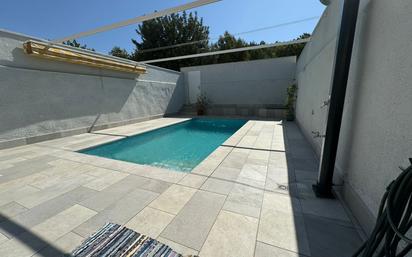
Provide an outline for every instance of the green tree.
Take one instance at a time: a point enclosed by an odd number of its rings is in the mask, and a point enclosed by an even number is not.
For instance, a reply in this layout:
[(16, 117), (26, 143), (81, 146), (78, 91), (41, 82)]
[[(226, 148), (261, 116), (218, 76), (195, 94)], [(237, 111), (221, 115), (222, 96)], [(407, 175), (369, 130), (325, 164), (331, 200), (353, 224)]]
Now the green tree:
[(74, 38), (73, 40), (69, 40), (62, 43), (69, 46), (85, 49), (88, 50), (94, 51), (96, 50), (92, 48), (88, 48), (86, 44), (82, 45), (80, 44), (82, 43), (78, 43)]
[(123, 49), (117, 46), (113, 47), (111, 51), (109, 53), (110, 55), (122, 58), (129, 59), (130, 59), (130, 56), (126, 49)]
[[(188, 13), (184, 12), (181, 14), (174, 14), (143, 22), (136, 30), (141, 40), (131, 39), (136, 48), (134, 52), (131, 56), (131, 59), (138, 61), (163, 58), (175, 56), (179, 56), (204, 52), (209, 49), (208, 41), (209, 35), (209, 27), (204, 25), (202, 19), (198, 17), (197, 13)], [(178, 70), (182, 67), (202, 64), (202, 58), (192, 58), (173, 61), (154, 63), (156, 65), (167, 68)], [(177, 44), (184, 44), (178, 47), (168, 47)], [(185, 44), (188, 42), (198, 42), (194, 44)], [(153, 48), (159, 48), (155, 51), (152, 51)]]
[[(306, 43), (304, 43), (289, 45), (258, 49), (248, 51), (238, 52), (220, 55), (214, 59), (214, 63), (234, 62), (243, 61), (262, 59), (289, 56), (299, 56), (301, 53)], [(267, 43), (263, 41), (259, 43), (252, 42), (248, 43), (244, 40), (240, 38), (237, 38), (226, 31), (223, 36), (220, 37), (217, 43), (213, 44), (212, 47), (213, 51), (217, 51), (222, 50), (238, 48), (252, 46), (264, 45)], [(310, 37), (311, 34), (305, 33), (294, 40), (304, 39)]]
[[(247, 42), (242, 39), (239, 38), (237, 39), (227, 31), (225, 31), (223, 35), (219, 37), (218, 41), (214, 44), (212, 46), (212, 50), (215, 51), (225, 50), (245, 47), (250, 45)], [(245, 61), (250, 59), (250, 55), (248, 51), (244, 51), (240, 52), (230, 53), (219, 55), (216, 58), (216, 63), (221, 63), (241, 61)]]
[[(305, 44), (306, 43), (299, 43), (301, 44), (296, 44), (283, 46), (279, 46), (275, 47), (276, 55), (276, 57), (293, 56), (297, 56), (299, 57), (304, 48)], [(294, 40), (296, 40), (308, 38), (312, 35), (308, 33), (304, 33)]]
[[(276, 57), (276, 53), (273, 48), (261, 48), (263, 49), (259, 49), (248, 51), (250, 56), (250, 60), (264, 59), (268, 58), (272, 58)], [(266, 43), (265, 41), (261, 41), (259, 44), (254, 42), (250, 42), (249, 45), (250, 46), (266, 45)]]

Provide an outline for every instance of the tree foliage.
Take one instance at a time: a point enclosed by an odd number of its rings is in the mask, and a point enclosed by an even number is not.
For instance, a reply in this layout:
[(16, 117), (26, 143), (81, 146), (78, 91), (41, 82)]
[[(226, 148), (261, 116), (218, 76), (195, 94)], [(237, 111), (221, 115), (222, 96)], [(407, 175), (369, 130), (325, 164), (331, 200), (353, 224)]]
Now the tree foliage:
[[(138, 61), (184, 55), (200, 53), (208, 50), (209, 27), (204, 25), (202, 19), (198, 17), (197, 13), (188, 13), (184, 12), (181, 14), (174, 14), (143, 22), (136, 30), (142, 41), (131, 39), (136, 48), (134, 52), (131, 56), (131, 59)], [(158, 63), (157, 65), (172, 69), (179, 70), (180, 67), (191, 66), (201, 64), (201, 60), (197, 59), (186, 59), (174, 61)], [(185, 43), (194, 41), (198, 42), (195, 44), (191, 44), (178, 47), (161, 49), (156, 51), (145, 51), (145, 50)]]
[[(204, 25), (202, 19), (198, 17), (197, 13), (188, 13), (184, 12), (181, 14), (174, 14), (142, 22), (136, 30), (139, 40), (132, 39), (135, 49), (130, 55), (126, 50), (115, 46), (110, 52), (110, 54), (118, 57), (127, 58), (137, 61), (141, 61), (194, 54), (246, 47), (251, 46), (264, 45), (267, 43), (263, 41), (258, 43), (254, 42), (246, 42), (244, 39), (238, 38), (226, 31), (219, 38), (215, 43), (209, 44), (209, 27)], [(289, 56), (299, 56), (303, 49), (305, 44), (297, 44), (260, 49), (195, 58), (185, 59), (154, 63), (155, 65), (171, 69), (178, 70), (182, 67), (210, 64), (244, 61)], [(305, 33), (295, 39), (303, 39), (311, 36), (310, 34)]]
[[(302, 43), (298, 44), (288, 45), (275, 47), (276, 55), (276, 57), (293, 56), (295, 55), (299, 57), (305, 45), (305, 43)], [(298, 40), (308, 38), (311, 36), (309, 33), (304, 33), (297, 38), (294, 40)]]
[(78, 43), (75, 39), (71, 40), (68, 40), (62, 43), (69, 46), (70, 46), (79, 48), (88, 50), (95, 51), (95, 49), (93, 48), (88, 48), (86, 44), (82, 45), (80, 44), (82, 43)]
[(117, 46), (113, 47), (111, 51), (109, 53), (110, 55), (122, 58), (129, 59), (130, 59), (130, 56), (126, 49), (123, 49)]
[[(225, 31), (223, 35), (219, 37), (218, 41), (214, 44), (211, 46), (211, 50), (214, 51), (226, 50), (231, 49), (245, 47), (250, 45), (247, 42), (242, 39), (238, 38), (236, 38), (227, 31)], [(241, 52), (238, 52), (225, 54), (221, 55), (217, 55), (214, 61), (214, 63), (236, 62), (237, 61), (242, 60), (246, 60), (250, 59), (249, 53), (245, 51)]]

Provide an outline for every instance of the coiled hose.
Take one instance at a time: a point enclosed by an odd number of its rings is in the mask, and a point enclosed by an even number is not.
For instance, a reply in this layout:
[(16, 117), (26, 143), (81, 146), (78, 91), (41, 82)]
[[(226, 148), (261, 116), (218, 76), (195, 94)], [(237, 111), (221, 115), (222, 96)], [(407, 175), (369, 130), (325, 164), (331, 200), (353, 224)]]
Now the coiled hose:
[(377, 221), (374, 229), (369, 238), (352, 257), (400, 257), (405, 256), (412, 250), (412, 239), (407, 237), (406, 235), (412, 226), (412, 157), (410, 160), (411, 165), (405, 169), (401, 168), (402, 170), (401, 174), (393, 181), (388, 186), (380, 204)]

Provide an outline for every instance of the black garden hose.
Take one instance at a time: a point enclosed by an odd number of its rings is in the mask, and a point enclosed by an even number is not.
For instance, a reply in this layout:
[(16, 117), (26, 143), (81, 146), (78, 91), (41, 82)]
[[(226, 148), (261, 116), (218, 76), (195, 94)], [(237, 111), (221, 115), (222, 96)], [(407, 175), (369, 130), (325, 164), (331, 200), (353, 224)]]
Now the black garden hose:
[(352, 257), (400, 257), (405, 256), (412, 250), (412, 239), (406, 236), (406, 235), (412, 226), (412, 158), (410, 159), (411, 165), (405, 169), (402, 169), (402, 173), (393, 181), (388, 186), (380, 204), (377, 221), (374, 229), (369, 238)]

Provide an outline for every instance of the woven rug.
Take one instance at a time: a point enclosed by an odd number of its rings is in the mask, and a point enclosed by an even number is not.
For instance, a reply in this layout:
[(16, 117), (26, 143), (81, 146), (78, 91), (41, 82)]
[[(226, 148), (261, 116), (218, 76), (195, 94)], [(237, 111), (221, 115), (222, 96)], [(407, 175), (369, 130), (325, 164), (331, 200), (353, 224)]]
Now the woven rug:
[(174, 251), (168, 246), (154, 239), (117, 224), (109, 223), (102, 228), (82, 243), (78, 248), (73, 251), (72, 256), (79, 257), (137, 257), (182, 257), (182, 255)]

